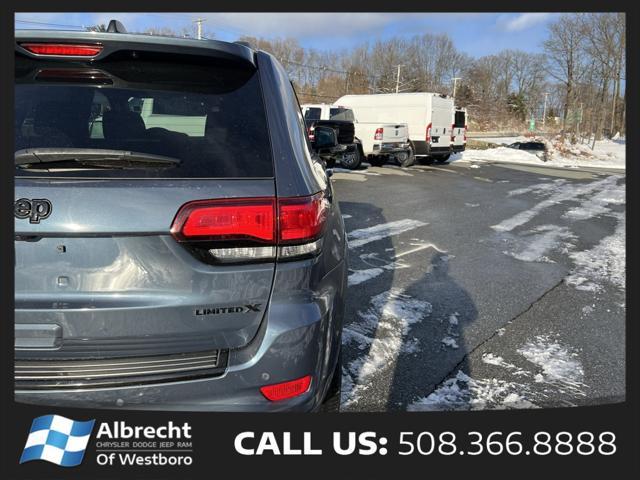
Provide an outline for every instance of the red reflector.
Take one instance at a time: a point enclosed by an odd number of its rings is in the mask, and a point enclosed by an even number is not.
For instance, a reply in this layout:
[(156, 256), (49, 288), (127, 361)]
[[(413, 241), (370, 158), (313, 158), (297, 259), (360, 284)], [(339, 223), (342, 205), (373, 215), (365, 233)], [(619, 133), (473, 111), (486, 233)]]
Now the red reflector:
[(294, 380), (277, 384), (260, 387), (261, 392), (269, 401), (279, 401), (295, 397), (307, 392), (310, 386), (312, 377), (308, 374), (307, 376)]
[(374, 135), (374, 140), (382, 140), (383, 138), (383, 128), (377, 128)]
[(279, 200), (279, 243), (301, 243), (315, 240), (321, 234), (327, 215), (327, 203), (322, 193), (319, 193), (310, 197), (304, 197), (284, 198)]
[(97, 55), (102, 51), (103, 47), (99, 45), (83, 45), (36, 43), (24, 43), (20, 45), (30, 52), (38, 55), (61, 56), (77, 56), (92, 57)]
[(235, 240), (250, 239), (272, 243), (275, 239), (275, 200), (271, 198), (257, 198), (255, 199), (232, 199), (197, 201), (186, 204), (178, 212), (171, 228), (171, 232), (178, 240), (183, 241), (191, 239), (202, 240)]

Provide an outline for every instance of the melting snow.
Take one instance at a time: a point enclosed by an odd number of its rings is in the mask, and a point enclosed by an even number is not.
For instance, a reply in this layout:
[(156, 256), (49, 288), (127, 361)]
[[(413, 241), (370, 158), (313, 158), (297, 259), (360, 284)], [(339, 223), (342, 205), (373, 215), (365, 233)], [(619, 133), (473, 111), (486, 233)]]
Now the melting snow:
[(584, 370), (577, 353), (572, 351), (547, 335), (538, 335), (535, 340), (527, 343), (517, 351), (529, 361), (539, 367), (543, 371), (535, 376), (536, 382), (543, 383), (561, 384), (568, 387), (575, 393), (584, 395), (583, 390), (585, 386), (582, 382), (584, 375)]
[(609, 188), (616, 183), (618, 176), (611, 176), (602, 180), (586, 183), (565, 184), (557, 183), (551, 184), (555, 188), (550, 188), (546, 191), (551, 194), (547, 199), (491, 227), (497, 231), (510, 231), (530, 221), (544, 210), (560, 203), (573, 200), (580, 196), (586, 195), (590, 195), (597, 191)]
[(625, 214), (617, 214), (618, 224), (613, 234), (602, 239), (596, 246), (589, 250), (571, 253), (570, 257), (574, 262), (575, 266), (573, 271), (566, 279), (567, 283), (578, 289), (590, 291), (597, 291), (602, 288), (596, 281), (607, 280), (624, 290), (626, 286), (625, 274), (626, 250), (625, 240), (626, 230)]
[(376, 225), (369, 227), (355, 230), (348, 233), (348, 240), (349, 248), (357, 248), (368, 243), (382, 239), (390, 236), (395, 235), (427, 225), (428, 224), (417, 220), (407, 219), (403, 219), (397, 221)]
[[(421, 321), (432, 312), (432, 305), (428, 302), (414, 299), (394, 289), (375, 296), (371, 299), (370, 307), (365, 311), (358, 312), (360, 319), (344, 328), (343, 339), (343, 345), (354, 341), (360, 350), (367, 350), (365, 354), (349, 363), (345, 372), (347, 379), (343, 379), (342, 397), (344, 405), (357, 402), (362, 394), (368, 387), (372, 378), (376, 373), (393, 365), (404, 346), (404, 339), (413, 324)], [(414, 338), (410, 342), (408, 347), (409, 351), (416, 351), (417, 345)]]
[(369, 280), (378, 276), (384, 272), (384, 268), (369, 268), (371, 269), (357, 270), (348, 276), (348, 285), (351, 286), (357, 285), (364, 282)]
[(543, 232), (525, 237), (527, 243), (524, 249), (519, 252), (511, 252), (505, 251), (504, 253), (522, 261), (532, 262), (535, 261), (543, 261), (550, 262), (549, 258), (544, 255), (560, 245), (562, 240), (571, 239), (576, 238), (567, 227), (563, 227), (552, 225), (542, 225), (533, 230), (536, 232)]
[(446, 336), (441, 340), (442, 344), (446, 347), (449, 347), (454, 349), (458, 349), (459, 347), (456, 340), (452, 337), (450, 336)]
[(500, 409), (535, 408), (535, 405), (524, 398), (521, 393), (525, 388), (523, 384), (494, 379), (485, 379), (479, 380), (473, 379), (460, 370), (456, 376), (447, 380), (431, 394), (416, 401), (409, 405), (407, 411), (467, 410)]

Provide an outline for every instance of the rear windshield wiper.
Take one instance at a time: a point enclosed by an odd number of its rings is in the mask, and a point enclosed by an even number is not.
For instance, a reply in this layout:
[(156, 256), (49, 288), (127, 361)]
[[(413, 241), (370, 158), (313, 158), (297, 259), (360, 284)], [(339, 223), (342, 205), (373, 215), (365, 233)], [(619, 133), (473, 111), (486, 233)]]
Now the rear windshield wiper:
[(16, 167), (21, 169), (43, 171), (67, 169), (133, 169), (156, 168), (171, 168), (182, 164), (180, 159), (160, 155), (122, 150), (80, 148), (35, 148), (16, 151), (14, 157)]

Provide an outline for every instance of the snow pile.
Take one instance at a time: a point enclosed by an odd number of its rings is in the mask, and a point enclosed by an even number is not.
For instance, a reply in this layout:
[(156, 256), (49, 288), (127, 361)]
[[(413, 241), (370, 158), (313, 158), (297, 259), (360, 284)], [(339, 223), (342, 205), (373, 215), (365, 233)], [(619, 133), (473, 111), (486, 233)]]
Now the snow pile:
[(563, 143), (558, 137), (551, 140), (541, 137), (515, 137), (500, 139), (488, 139), (486, 141), (506, 144), (518, 141), (539, 141), (545, 144), (547, 148), (547, 162), (530, 152), (501, 146), (484, 150), (475, 150), (469, 149), (464, 152), (452, 156), (452, 160), (459, 160), (471, 162), (500, 162), (573, 168), (586, 167), (597, 167), (621, 169), (626, 169), (626, 144), (624, 139), (611, 140), (605, 139), (596, 142), (593, 151), (588, 144), (571, 144), (567, 138)]

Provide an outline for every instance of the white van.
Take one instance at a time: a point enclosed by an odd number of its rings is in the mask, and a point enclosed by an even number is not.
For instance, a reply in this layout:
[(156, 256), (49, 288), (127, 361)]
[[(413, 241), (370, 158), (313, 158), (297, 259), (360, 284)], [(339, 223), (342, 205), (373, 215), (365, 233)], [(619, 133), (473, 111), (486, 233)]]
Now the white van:
[(336, 102), (336, 104), (304, 104), (300, 106), (306, 123), (316, 120), (338, 120), (353, 121), (355, 132), (355, 137), (360, 141), (362, 148), (362, 153), (372, 165), (381, 165), (388, 159), (394, 159), (403, 167), (411, 166), (415, 160), (409, 141), (409, 132), (407, 123), (370, 121), (365, 118), (361, 119), (358, 112), (343, 104)]
[(452, 126), (451, 143), (452, 152), (456, 153), (464, 151), (466, 147), (467, 137), (467, 131), (468, 121), (466, 108), (456, 107), (454, 113)]
[(351, 108), (359, 122), (395, 122), (408, 124), (411, 147), (416, 157), (428, 157), (441, 162), (447, 161), (452, 151), (451, 139), (452, 133), (452, 120), (454, 116), (454, 101), (451, 96), (435, 93), (420, 92), (412, 93), (357, 95), (346, 95), (337, 100), (336, 103)]

